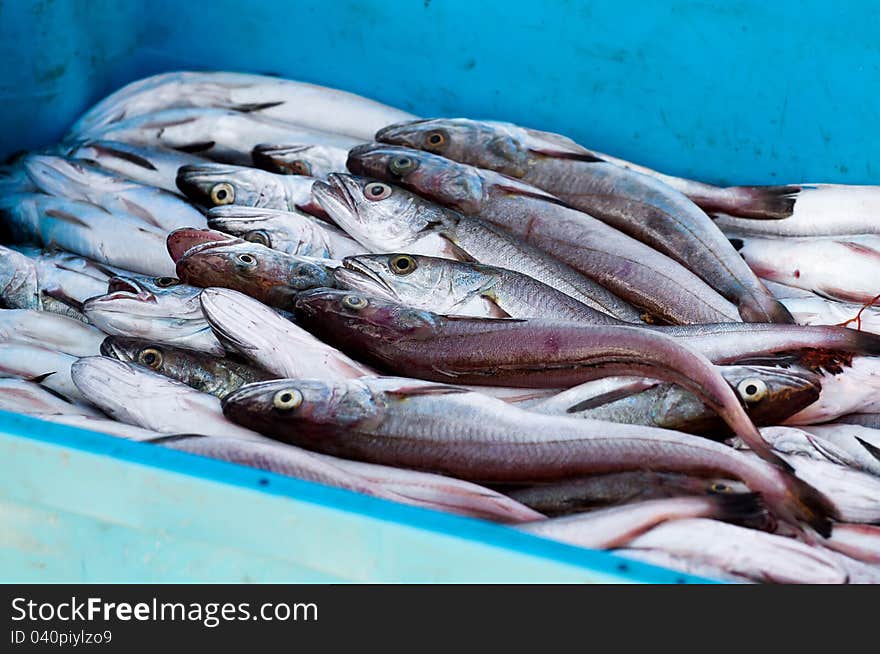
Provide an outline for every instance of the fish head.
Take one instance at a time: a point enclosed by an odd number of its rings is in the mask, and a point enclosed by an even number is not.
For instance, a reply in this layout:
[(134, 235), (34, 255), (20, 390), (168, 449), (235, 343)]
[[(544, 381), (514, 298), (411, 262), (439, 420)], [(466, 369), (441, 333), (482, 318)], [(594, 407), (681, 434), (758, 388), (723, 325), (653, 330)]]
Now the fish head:
[(182, 166), (178, 171), (175, 184), (189, 199), (204, 206), (211, 207), (235, 204), (247, 206), (260, 206), (275, 201), (281, 202), (284, 198), (284, 189), (277, 182), (273, 183), (272, 174), (256, 169), (220, 164), (207, 163)]
[(321, 145), (293, 145), (259, 144), (252, 150), (252, 158), (255, 166), (274, 173), (292, 175), (302, 175), (322, 178), (338, 169), (334, 162), (333, 150)]
[(166, 238), (166, 247), (173, 261), (176, 262), (187, 253), (208, 244), (213, 245), (238, 240), (234, 237), (222, 232), (210, 229), (200, 229), (187, 227), (171, 231)]
[(516, 127), (503, 123), (478, 121), (469, 119), (456, 118), (452, 119), (436, 119), (409, 121), (388, 126), (379, 130), (375, 136), (376, 141), (393, 145), (431, 152), (449, 159), (481, 168), (493, 170), (518, 178), (524, 177), (528, 170), (528, 149), (518, 136)]
[(173, 348), (144, 339), (122, 336), (108, 336), (101, 344), (100, 351), (103, 356), (116, 359), (125, 362), (140, 365), (166, 375), (169, 367), (173, 365)]
[(108, 293), (88, 299), (83, 306), (83, 310), (90, 319), (105, 314), (129, 315), (132, 320), (159, 318), (173, 321), (176, 316), (181, 317), (198, 309), (198, 295), (201, 289), (181, 283), (176, 277), (151, 277), (135, 275), (112, 277), (108, 283)]
[(307, 379), (280, 379), (247, 384), (227, 396), (222, 403), (224, 415), (232, 421), (260, 432), (286, 438), (291, 430), (296, 430), (298, 434), (321, 429), (349, 428), (367, 421), (376, 419), (382, 408), (367, 388), (355, 380), (347, 382)]
[[(347, 164), (348, 169), (355, 174), (368, 176), (397, 184), (441, 204), (466, 214), (478, 214), (484, 195), (482, 176), (476, 168), (443, 157), (429, 152), (381, 144), (363, 144), (350, 149)], [(376, 200), (384, 194), (378, 189), (367, 189)]]
[(327, 182), (314, 182), (312, 193), (316, 200), (339, 226), (370, 250), (381, 251), (405, 250), (414, 243), (424, 238), (449, 221), (448, 212), (428, 200), (402, 188), (368, 178), (335, 173), (328, 176)]
[(293, 240), (300, 234), (305, 235), (311, 227), (312, 218), (296, 211), (288, 211), (232, 205), (211, 208), (207, 215), (208, 226), (212, 229), (231, 234), (244, 240), (272, 248), (285, 241)]
[(488, 279), (479, 267), (443, 258), (400, 253), (349, 256), (343, 260), (343, 267), (335, 271), (336, 279), (341, 287), (362, 292), (375, 297), (415, 307), (428, 308), (437, 313), (446, 313), (486, 287)]
[(297, 292), (305, 290), (336, 285), (331, 268), (316, 260), (293, 256), (255, 243), (235, 239), (231, 241), (207, 245), (191, 250), (177, 261), (177, 273), (182, 280), (201, 287), (221, 287), (234, 289), (276, 306), (288, 306)]
[(339, 327), (348, 332), (358, 332), (370, 335), (393, 335), (414, 334), (432, 330), (437, 323), (437, 316), (431, 312), (417, 309), (391, 301), (367, 296), (363, 293), (331, 289), (316, 289), (298, 294), (295, 302), (296, 316), (304, 322), (320, 328), (326, 325), (328, 329), (332, 326)]
[(770, 366), (743, 365), (722, 367), (722, 373), (728, 383), (732, 386), (755, 423), (759, 425), (770, 425), (777, 424), (818, 400), (821, 390), (821, 378), (819, 374), (802, 368), (785, 368)]

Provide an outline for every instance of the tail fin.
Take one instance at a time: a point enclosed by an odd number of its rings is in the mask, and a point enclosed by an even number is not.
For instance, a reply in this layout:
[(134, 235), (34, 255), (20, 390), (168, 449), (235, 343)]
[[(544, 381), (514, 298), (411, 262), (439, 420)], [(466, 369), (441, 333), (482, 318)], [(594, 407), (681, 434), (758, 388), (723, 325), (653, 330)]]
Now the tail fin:
[(735, 195), (736, 200), (725, 204), (723, 211), (731, 215), (744, 218), (775, 220), (783, 219), (792, 216), (797, 197), (801, 190), (800, 186), (743, 186), (741, 187), (730, 187), (725, 190)]
[(801, 479), (791, 475), (787, 481), (788, 488), (790, 492), (790, 508), (792, 512), (792, 517), (807, 524), (825, 538), (830, 537), (832, 530), (832, 519), (839, 519), (838, 511), (829, 499), (819, 491)]
[(771, 529), (774, 522), (762, 500), (761, 495), (757, 493), (735, 493), (715, 496), (716, 512), (711, 517), (718, 520), (759, 529)]
[(795, 324), (795, 319), (782, 303), (777, 300), (767, 290), (766, 295), (756, 296), (752, 295), (741, 298), (738, 308), (740, 315), (745, 322), (758, 323)]

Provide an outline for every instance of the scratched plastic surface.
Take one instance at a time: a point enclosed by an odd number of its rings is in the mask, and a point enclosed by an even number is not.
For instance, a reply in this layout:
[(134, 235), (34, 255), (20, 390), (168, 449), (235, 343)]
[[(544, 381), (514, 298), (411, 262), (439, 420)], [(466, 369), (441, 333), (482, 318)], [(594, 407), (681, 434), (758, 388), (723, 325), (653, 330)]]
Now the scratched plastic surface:
[[(877, 183), (878, 171), (870, 138), (880, 111), (880, 4), (853, 0), (831, 11), (826, 0), (731, 0), (724, 2), (609, 0), (536, 3), (496, 0), (475, 4), (464, 0), (199, 2), (91, 0), (0, 0), (0, 157), (56, 141), (87, 106), (128, 81), (171, 69), (224, 69), (277, 74), (359, 92), (424, 116), (460, 115), (500, 119), (564, 133), (593, 148), (681, 175), (728, 183), (834, 182)], [(638, 581), (675, 583), (696, 580), (611, 556), (555, 544), (502, 528), (364, 497), (7, 414), (0, 414), (0, 581)]]

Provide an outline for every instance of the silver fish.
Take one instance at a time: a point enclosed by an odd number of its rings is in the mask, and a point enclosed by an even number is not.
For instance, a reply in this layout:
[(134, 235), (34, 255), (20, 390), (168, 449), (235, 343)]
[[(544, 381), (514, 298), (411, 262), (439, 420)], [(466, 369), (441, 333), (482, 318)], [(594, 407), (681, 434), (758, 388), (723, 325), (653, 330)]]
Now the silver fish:
[(65, 316), (42, 311), (20, 309), (0, 310), (0, 341), (20, 343), (54, 350), (75, 356), (91, 356), (99, 353), (101, 344), (106, 335), (94, 327)]
[(125, 179), (79, 161), (58, 156), (30, 154), (22, 162), (29, 175), (40, 190), (51, 195), (94, 204), (115, 215), (126, 214), (158, 229), (167, 231), (183, 227), (207, 227), (204, 215), (189, 203), (172, 193)]
[(217, 107), (268, 117), (317, 129), (348, 134), (363, 140), (370, 140), (378, 129), (388, 124), (416, 118), (411, 114), (352, 93), (308, 83), (274, 77), (230, 72), (203, 72), (177, 71), (152, 76), (128, 84), (102, 100), (83, 115), (70, 131), (73, 136), (97, 131), (119, 121), (168, 108)]
[(148, 278), (144, 277), (113, 277), (109, 283), (108, 294), (92, 298), (84, 303), (83, 310), (89, 321), (110, 335), (139, 337), (157, 342), (220, 355), (226, 352), (214, 336), (201, 308), (199, 297), (201, 289), (180, 283), (175, 277)]

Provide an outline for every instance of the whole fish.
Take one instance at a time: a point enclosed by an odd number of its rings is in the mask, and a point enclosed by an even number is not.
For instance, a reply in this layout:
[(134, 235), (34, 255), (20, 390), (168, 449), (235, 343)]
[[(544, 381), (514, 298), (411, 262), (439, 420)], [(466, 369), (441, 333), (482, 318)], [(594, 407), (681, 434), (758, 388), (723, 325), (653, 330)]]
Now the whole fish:
[(162, 110), (129, 118), (89, 132), (83, 136), (96, 139), (120, 141), (140, 146), (163, 147), (196, 154), (209, 159), (231, 164), (250, 165), (252, 149), (257, 145), (266, 142), (291, 142), (329, 146), (345, 151), (363, 140), (337, 134), (311, 129), (295, 124), (278, 121), (267, 117), (230, 110), (209, 108), (180, 108)]
[(44, 417), (51, 415), (61, 415), (103, 417), (100, 411), (88, 406), (69, 402), (50, 390), (34, 382), (14, 378), (6, 379), (0, 378), (0, 411), (6, 411)]
[(529, 523), (518, 527), (522, 531), (553, 540), (591, 549), (608, 549), (621, 547), (663, 522), (699, 518), (709, 518), (726, 522), (753, 522), (761, 518), (765, 511), (755, 494), (742, 494), (697, 496), (649, 500), (625, 505), (601, 509), (591, 512)]
[(221, 399), (244, 384), (274, 378), (271, 374), (260, 368), (224, 357), (186, 349), (173, 347), (143, 339), (117, 336), (108, 336), (101, 345), (102, 355), (149, 368), (167, 377), (178, 380), (199, 391), (213, 395)]
[(253, 164), (257, 167), (274, 173), (288, 175), (303, 175), (319, 178), (323, 178), (331, 172), (344, 172), (347, 152), (341, 152), (335, 148), (319, 145), (298, 145), (259, 144), (252, 151)]
[(841, 423), (859, 425), (870, 428), (880, 430), (880, 413), (851, 413), (836, 418), (836, 423)]
[(297, 210), (292, 211), (228, 205), (211, 208), (208, 212), (208, 227), (293, 255), (333, 259), (339, 259), (364, 252), (365, 248), (342, 231), (330, 224)]
[(618, 375), (651, 377), (673, 382), (692, 392), (719, 414), (732, 431), (771, 461), (777, 460), (747, 415), (740, 400), (713, 364), (703, 355), (662, 334), (633, 326), (585, 325), (524, 320), (499, 320), (442, 316), (350, 292), (327, 289), (318, 289), (300, 294), (295, 303), (298, 320), (307, 328), (322, 334), (322, 338), (389, 371), (436, 381), (492, 386), (499, 385), (522, 387), (568, 387), (594, 379)]
[[(726, 432), (725, 425), (716, 412), (692, 393), (677, 385), (654, 382), (650, 388), (633, 393), (625, 387), (604, 386), (601, 381), (587, 383), (567, 390), (557, 395), (530, 405), (529, 410), (547, 414), (651, 426), (716, 437)], [(819, 375), (805, 370), (787, 369), (764, 366), (722, 366), (717, 369), (736, 392), (755, 425), (774, 425), (816, 401), (820, 395)]]
[[(825, 433), (814, 431), (814, 425), (803, 428), (776, 426), (761, 429), (762, 436), (778, 453), (809, 457), (819, 461), (831, 462), (880, 476), (880, 460), (872, 454), (871, 448), (875, 447), (870, 440), (860, 440), (851, 434), (839, 433), (835, 434), (833, 428)], [(735, 441), (734, 446), (743, 449), (747, 449)]]
[(335, 278), (341, 288), (345, 288), (420, 309), (430, 310), (437, 313), (481, 317), (542, 318), (588, 322), (592, 324), (625, 324), (576, 300), (572, 297), (524, 274), (496, 267), (429, 256), (395, 253), (351, 256), (343, 260), (343, 267), (335, 270)]
[(183, 166), (209, 163), (207, 159), (194, 155), (166, 148), (140, 146), (114, 141), (90, 140), (75, 145), (68, 152), (68, 156), (84, 161), (115, 174), (142, 184), (155, 187), (176, 194), (180, 194), (176, 181), (178, 170)]
[(177, 71), (152, 76), (128, 84), (102, 100), (83, 115), (72, 128), (71, 134), (77, 136), (99, 130), (122, 120), (168, 108), (181, 107), (217, 107), (265, 116), (318, 129), (345, 133), (368, 141), (377, 130), (386, 125), (416, 117), (403, 111), (352, 93), (308, 83), (274, 77), (231, 72), (201, 72)]
[(98, 353), (102, 342), (106, 335), (94, 327), (77, 320), (65, 316), (43, 311), (20, 309), (0, 310), (0, 342), (12, 342), (50, 349), (75, 356), (90, 356)]
[(182, 383), (168, 378), (143, 367), (103, 356), (82, 358), (73, 364), (71, 370), (73, 381), (86, 398), (116, 420), (162, 433), (192, 433), (253, 440), (265, 440), (262, 436), (229, 421), (222, 414), (220, 400), (211, 395), (197, 391)]
[[(187, 252), (176, 261), (177, 276), (185, 283), (201, 287), (223, 287), (240, 291), (271, 306), (290, 309), (294, 299), (299, 292), (310, 289), (335, 286), (333, 268), (328, 265), (329, 261), (310, 259), (287, 254), (259, 244), (224, 235), (225, 240), (220, 240), (214, 243), (204, 243), (199, 247), (187, 248), (186, 241), (193, 230), (183, 229), (169, 235), (170, 250)], [(193, 245), (197, 245), (204, 236), (196, 233), (192, 238)]]
[(70, 370), (77, 357), (66, 353), (12, 341), (0, 341), (0, 377), (19, 378), (35, 382), (73, 402), (83, 402), (87, 401), (72, 382)]
[(173, 264), (164, 248), (165, 231), (127, 214), (112, 214), (92, 204), (39, 194), (11, 194), (0, 199), (0, 213), (6, 242), (33, 243), (49, 248), (56, 246), (99, 262), (146, 274), (160, 275), (173, 274)]
[(30, 154), (23, 161), (23, 165), (36, 186), (43, 192), (58, 197), (94, 204), (115, 215), (126, 214), (158, 229), (167, 231), (186, 226), (206, 227), (205, 216), (189, 203), (172, 193), (125, 179), (79, 161), (58, 156)]
[[(558, 258), (634, 305), (647, 311), (654, 319), (676, 324), (731, 322), (741, 319), (737, 308), (687, 268), (664, 254), (585, 213), (571, 208), (546, 192), (499, 174), (454, 162), (434, 154), (394, 146), (366, 145), (352, 149), (347, 164), (350, 171), (396, 183), (465, 214), (481, 218)], [(388, 184), (374, 183), (365, 191), (372, 196), (390, 194), (394, 191)], [(747, 311), (748, 318), (759, 317)]]
[(832, 421), (841, 416), (853, 413), (869, 413), (880, 412), (880, 357), (856, 357), (851, 360), (851, 364), (834, 374), (827, 374), (821, 379), (822, 389), (819, 400), (786, 420), (787, 425), (808, 425)]
[(880, 526), (859, 524), (836, 523), (833, 528), (832, 534), (823, 544), (829, 548), (863, 562), (875, 565), (880, 565)]
[(518, 501), (548, 516), (567, 515), (609, 506), (615, 506), (636, 502), (686, 496), (700, 496), (748, 492), (747, 487), (740, 482), (685, 475), (680, 473), (656, 472), (644, 470), (634, 470), (586, 477), (510, 490), (506, 493)]
[(219, 206), (232, 205), (293, 211), (302, 210), (310, 213), (314, 212), (311, 190), (314, 179), (310, 177), (277, 175), (258, 169), (212, 163), (181, 167), (176, 182), (180, 191), (193, 201), (210, 208)]
[[(369, 251), (376, 253), (405, 252), (481, 263), (507, 269), (527, 275), (564, 293), (595, 309), (627, 322), (640, 322), (639, 312), (610, 291), (561, 262), (484, 221), (454, 212), (406, 190), (347, 175), (330, 174), (327, 183), (317, 182), (313, 185), (313, 196), (332, 219)], [(378, 195), (368, 193), (368, 189), (381, 191)]]
[(281, 377), (315, 377), (331, 379), (348, 379), (374, 374), (372, 370), (356, 362), (337, 350), (327, 345), (260, 302), (234, 290), (215, 288), (208, 288), (201, 292), (200, 300), (204, 315), (216, 335), (226, 347), (259, 366)]
[(157, 342), (220, 355), (226, 352), (215, 337), (202, 311), (199, 299), (201, 289), (181, 283), (174, 277), (147, 278), (143, 277), (115, 277), (110, 280), (107, 294), (89, 299), (84, 303), (83, 309), (90, 322), (110, 335), (138, 337)]
[(880, 234), (828, 238), (768, 238), (737, 236), (730, 240), (751, 268), (762, 277), (784, 284), (809, 290), (830, 299), (861, 304), (880, 303)]
[(438, 472), (469, 480), (510, 483), (553, 480), (598, 473), (640, 469), (729, 476), (743, 480), (752, 491), (759, 492), (776, 515), (787, 521), (805, 520), (827, 534), (828, 502), (798, 479), (773, 466), (709, 440), (666, 430), (535, 414), (472, 391), (409, 379), (367, 377), (347, 381), (279, 380), (246, 385), (223, 400), (224, 413), (233, 421), (284, 441), (335, 456)]
[(523, 128), (509, 123), (485, 122), (463, 119), (441, 119), (410, 122), (387, 127), (377, 132), (376, 139), (394, 145), (426, 150), (463, 163), (509, 175), (550, 193), (567, 203), (665, 254), (695, 273), (723, 296), (735, 303), (747, 322), (793, 322), (788, 314), (743, 262), (708, 215), (682, 193), (653, 177), (604, 161), (573, 141), (560, 135)]
[(154, 441), (164, 447), (269, 471), (274, 473), (324, 484), (406, 504), (507, 523), (515, 523), (542, 519), (542, 515), (500, 494), (478, 485), (443, 476), (370, 464), (357, 463), (357, 469), (347, 461), (314, 453), (292, 446), (274, 442), (269, 443), (246, 441), (233, 438), (181, 435), (162, 438)]
[(703, 518), (695, 518), (666, 522), (637, 537), (626, 545), (630, 549), (660, 550), (673, 554), (705, 561), (736, 574), (745, 576), (756, 581), (776, 583), (834, 584), (847, 583), (847, 572), (830, 556), (820, 549), (793, 539)]

